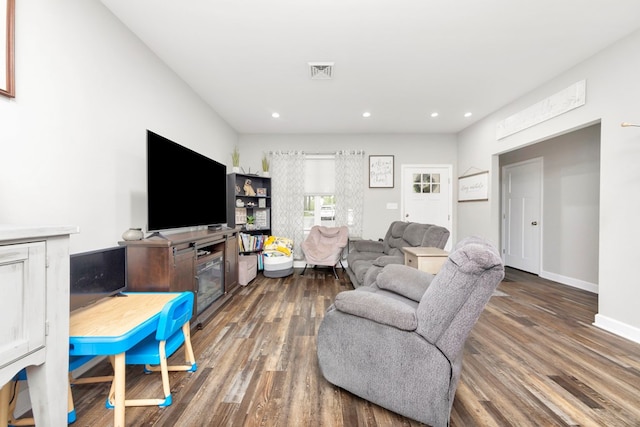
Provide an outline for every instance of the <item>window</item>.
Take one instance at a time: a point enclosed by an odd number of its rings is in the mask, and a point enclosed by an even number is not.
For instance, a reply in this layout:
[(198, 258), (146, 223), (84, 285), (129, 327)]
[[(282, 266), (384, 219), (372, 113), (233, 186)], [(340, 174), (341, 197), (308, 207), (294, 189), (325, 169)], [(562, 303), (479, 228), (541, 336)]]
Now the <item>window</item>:
[(335, 226), (336, 201), (334, 193), (335, 191), (335, 155), (308, 155), (305, 159), (305, 184), (304, 207), (304, 230), (306, 235), (314, 225)]
[(309, 231), (314, 225), (335, 226), (335, 195), (304, 195), (304, 226), (305, 232)]
[(434, 173), (432, 174), (413, 174), (413, 193), (440, 193), (440, 173)]

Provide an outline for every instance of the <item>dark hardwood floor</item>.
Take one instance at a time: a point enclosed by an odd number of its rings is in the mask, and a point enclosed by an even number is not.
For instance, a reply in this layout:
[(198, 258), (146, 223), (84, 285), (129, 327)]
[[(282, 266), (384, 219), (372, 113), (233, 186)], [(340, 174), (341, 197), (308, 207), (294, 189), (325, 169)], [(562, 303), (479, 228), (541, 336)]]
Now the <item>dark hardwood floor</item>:
[[(451, 426), (640, 426), (640, 346), (592, 326), (597, 307), (597, 295), (547, 281), (509, 268), (506, 276), (467, 340), (461, 378), (451, 416)], [(170, 373), (173, 403), (170, 407), (131, 407), (126, 410), (127, 426), (415, 426), (421, 424), (380, 408), (333, 386), (323, 379), (317, 364), (315, 335), (325, 310), (338, 292), (351, 288), (348, 279), (335, 280), (328, 270), (307, 270), (306, 275), (295, 274), (284, 279), (268, 279), (261, 275), (241, 291), (203, 329), (193, 333), (192, 340), (198, 365), (197, 373)], [(75, 385), (73, 390), (78, 418), (74, 426), (110, 426), (113, 413), (104, 407), (108, 384)], [(143, 375), (139, 367), (127, 367), (127, 397), (162, 393), (160, 379), (155, 375)], [(109, 364), (105, 362), (92, 369), (87, 376), (109, 372)]]

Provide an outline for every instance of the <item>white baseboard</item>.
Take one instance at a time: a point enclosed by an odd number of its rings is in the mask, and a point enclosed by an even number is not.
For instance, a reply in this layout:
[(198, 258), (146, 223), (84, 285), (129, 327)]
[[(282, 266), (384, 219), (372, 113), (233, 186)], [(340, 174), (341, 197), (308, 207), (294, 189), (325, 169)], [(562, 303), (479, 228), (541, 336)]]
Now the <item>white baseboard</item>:
[(596, 314), (593, 325), (614, 334), (638, 343), (640, 343), (640, 329), (600, 314)]
[(598, 285), (596, 284), (565, 276), (545, 271), (541, 271), (539, 275), (542, 278), (554, 281), (555, 282), (563, 284), (594, 293), (598, 294)]

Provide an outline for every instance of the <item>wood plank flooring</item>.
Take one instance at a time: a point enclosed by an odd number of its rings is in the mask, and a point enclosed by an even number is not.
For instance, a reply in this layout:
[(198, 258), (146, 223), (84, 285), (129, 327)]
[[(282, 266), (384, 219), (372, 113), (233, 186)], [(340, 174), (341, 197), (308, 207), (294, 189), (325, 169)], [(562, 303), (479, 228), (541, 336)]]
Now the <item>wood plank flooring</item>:
[[(612, 335), (591, 325), (597, 310), (597, 295), (547, 281), (509, 268), (506, 276), (467, 340), (461, 378), (451, 416), (451, 426), (640, 426), (640, 345)], [(193, 333), (192, 340), (198, 365), (197, 373), (170, 373), (173, 403), (170, 407), (131, 407), (126, 409), (127, 426), (418, 426), (422, 424), (382, 409), (333, 386), (324, 380), (318, 369), (315, 336), (324, 312), (338, 292), (352, 288), (347, 278), (335, 280), (329, 270), (309, 270), (301, 277), (299, 271), (287, 278), (269, 279), (261, 275), (236, 295), (203, 329)], [(110, 426), (113, 414), (104, 406), (108, 384), (74, 385), (74, 395), (78, 419), (74, 426)], [(127, 397), (161, 395), (160, 377), (141, 374), (140, 367), (127, 367)], [(87, 375), (110, 372), (106, 362), (95, 367)]]

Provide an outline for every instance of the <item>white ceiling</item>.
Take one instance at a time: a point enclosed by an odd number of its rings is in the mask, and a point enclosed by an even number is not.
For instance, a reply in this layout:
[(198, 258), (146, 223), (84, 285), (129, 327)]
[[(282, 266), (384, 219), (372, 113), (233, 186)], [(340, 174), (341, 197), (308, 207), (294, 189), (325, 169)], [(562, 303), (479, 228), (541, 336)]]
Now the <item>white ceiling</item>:
[[(640, 0), (297, 0), (101, 0), (104, 5), (186, 82), (239, 133), (456, 133), (640, 27)], [(333, 80), (311, 80), (308, 62), (327, 61), (335, 63)], [(371, 111), (371, 118), (362, 118), (363, 111)], [(282, 116), (278, 119), (270, 117), (275, 110)], [(469, 119), (462, 116), (468, 110), (474, 114)], [(440, 113), (436, 119), (429, 116), (434, 110)]]

